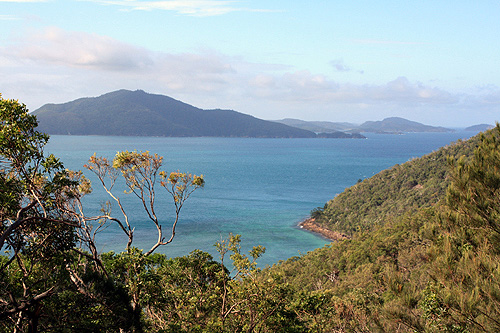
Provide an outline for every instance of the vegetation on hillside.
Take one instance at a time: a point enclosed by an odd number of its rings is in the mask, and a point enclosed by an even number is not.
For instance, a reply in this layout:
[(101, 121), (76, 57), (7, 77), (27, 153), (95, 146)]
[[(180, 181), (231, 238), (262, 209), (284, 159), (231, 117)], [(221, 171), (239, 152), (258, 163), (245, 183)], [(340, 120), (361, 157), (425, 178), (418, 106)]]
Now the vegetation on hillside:
[(466, 141), (459, 141), (420, 158), (414, 159), (403, 164), (394, 166), (356, 184), (338, 195), (323, 207), (315, 210), (313, 214), (316, 223), (328, 229), (352, 235), (357, 232), (371, 229), (377, 225), (381, 225), (407, 214), (412, 214), (423, 208), (431, 207), (443, 198), (451, 180), (450, 175), (450, 169), (447, 159), (451, 157), (456, 159), (461, 156), (471, 156), (479, 140), (479, 136)]
[[(361, 183), (330, 202), (328, 206), (341, 207), (337, 200), (350, 203), (351, 223), (338, 225), (348, 227), (352, 235), (351, 239), (338, 242), (273, 266), (269, 270), (283, 275), (283, 280), (311, 297), (322, 297), (322, 305), (313, 319), (323, 321), (322, 331), (384, 331), (399, 332), (432, 331), (464, 332), (477, 331), (493, 332), (500, 330), (500, 269), (499, 234), (500, 214), (500, 125), (493, 130), (467, 142), (463, 142), (402, 166), (398, 166), (368, 181), (367, 189), (379, 186), (380, 190), (375, 194), (389, 193), (385, 200), (391, 200), (392, 205), (382, 209), (375, 200), (368, 204), (358, 198)], [(400, 186), (410, 174), (400, 173), (400, 168), (414, 168), (418, 163), (422, 163), (411, 175), (428, 174), (425, 161), (433, 163), (446, 151), (454, 155), (440, 161), (447, 165), (445, 176), (437, 176), (449, 184), (446, 191), (419, 203), (419, 195), (409, 202), (411, 195)], [(406, 204), (410, 203), (408, 211), (399, 210)], [(355, 220), (358, 215), (364, 219)], [(400, 190), (402, 195), (395, 195)]]
[(392, 132), (396, 133), (407, 132), (448, 132), (453, 131), (442, 127), (437, 127), (426, 125), (413, 121), (398, 117), (390, 117), (384, 119), (381, 121), (367, 121), (360, 125), (359, 128), (362, 132), (379, 132), (383, 133)]
[[(349, 233), (351, 237), (261, 270), (257, 268), (256, 262), (266, 249), (257, 245), (247, 254), (241, 252), (239, 235), (232, 235), (216, 244), (218, 259), (197, 249), (187, 256), (170, 259), (154, 250), (173, 241), (176, 220), (190, 193), (203, 185), (203, 178), (180, 172), (166, 173), (161, 170), (162, 158), (145, 152), (121, 152), (112, 161), (96, 156), (91, 157), (86, 167), (96, 174), (101, 184), (118, 206), (119, 218), (105, 205), (98, 216), (87, 217), (81, 198), (91, 191), (91, 185), (82, 173), (66, 170), (58, 158), (42, 153), (49, 136), (36, 131), (36, 119), (20, 102), (0, 99), (0, 249), (0, 332), (35, 332), (40, 331), (79, 332), (370, 332), (374, 331), (405, 332), (445, 331), (450, 332), (500, 331), (500, 126), (471, 140), (454, 145), (388, 170), (347, 190), (315, 213), (317, 219), (330, 228)], [(118, 176), (123, 176), (129, 192), (143, 203), (144, 211), (158, 231), (151, 249), (145, 253), (133, 246), (134, 227), (113, 188)], [(108, 223), (117, 223), (128, 239), (122, 253), (99, 253), (94, 242), (96, 233)], [(172, 196), (176, 216), (168, 237), (161, 226), (155, 199), (160, 193)]]
[(180, 137), (220, 137), (309, 138), (316, 137), (315, 133), (265, 120), (231, 110), (203, 110), (163, 95), (149, 94), (140, 90), (135, 91), (119, 90), (94, 98), (83, 98), (63, 104), (47, 104), (34, 111), (40, 123), (40, 129), (48, 134), (141, 136)]

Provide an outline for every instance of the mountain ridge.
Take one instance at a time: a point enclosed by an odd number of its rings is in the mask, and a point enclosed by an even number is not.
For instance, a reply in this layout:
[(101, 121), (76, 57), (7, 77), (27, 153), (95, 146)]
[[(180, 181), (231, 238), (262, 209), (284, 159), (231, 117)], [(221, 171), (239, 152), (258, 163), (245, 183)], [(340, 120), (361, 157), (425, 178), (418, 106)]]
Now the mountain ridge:
[(416, 132), (450, 132), (454, 130), (446, 128), (427, 125), (399, 117), (389, 117), (379, 121), (367, 121), (359, 125), (346, 122), (311, 121), (305, 121), (297, 119), (287, 118), (280, 120), (274, 120), (276, 122), (312, 131), (316, 133), (322, 132), (327, 133), (338, 131), (352, 133), (364, 133), (368, 132), (377, 133), (393, 133)]
[[(448, 128), (431, 126), (398, 117), (391, 117), (378, 121), (367, 121), (360, 125), (346, 122), (310, 121), (288, 118), (280, 120), (263, 120), (250, 115), (231, 110), (215, 109), (205, 110), (164, 95), (147, 93), (141, 90), (133, 91), (122, 89), (94, 97), (85, 97), (61, 104), (46, 104), (33, 112), (37, 117), (40, 129), (48, 134), (71, 135), (111, 135), (140, 136), (193, 137), (251, 137), (274, 138), (366, 138), (359, 133), (369, 132), (378, 133), (435, 132), (448, 132), (453, 130)], [(470, 129), (486, 129), (487, 125), (478, 125)]]
[(413, 121), (408, 120), (400, 117), (389, 117), (379, 121), (367, 121), (360, 125), (359, 128), (362, 132), (429, 132), (449, 132), (454, 131), (443, 127), (438, 127), (427, 125)]
[(33, 112), (39, 120), (39, 129), (51, 134), (96, 135), (155, 136), (190, 137), (253, 137), (312, 138), (316, 137), (315, 133), (308, 131), (260, 119), (236, 111), (216, 109), (212, 110), (204, 110), (163, 95), (150, 94), (140, 90), (133, 91), (125, 90), (119, 90), (96, 97), (87, 97), (61, 104), (47, 104)]

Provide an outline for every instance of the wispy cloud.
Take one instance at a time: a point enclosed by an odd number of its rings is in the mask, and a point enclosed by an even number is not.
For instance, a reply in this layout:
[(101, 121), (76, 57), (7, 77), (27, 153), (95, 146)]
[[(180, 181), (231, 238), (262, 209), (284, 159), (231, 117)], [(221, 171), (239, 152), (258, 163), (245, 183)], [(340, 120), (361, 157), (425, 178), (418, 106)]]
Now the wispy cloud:
[(146, 50), (117, 41), (109, 37), (79, 32), (68, 32), (58, 28), (50, 27), (27, 38), (21, 43), (6, 49), (5, 53), (22, 59), (40, 62), (51, 63), (57, 65), (87, 68), (92, 68), (100, 70), (130, 71), (140, 67), (145, 67), (152, 63), (148, 53)]
[(453, 104), (458, 102), (458, 98), (450, 93), (441, 89), (411, 82), (406, 77), (400, 77), (385, 84), (375, 85), (358, 85), (333, 81), (322, 75), (314, 75), (307, 71), (299, 71), (292, 73), (286, 73), (280, 77), (266, 76), (261, 75), (251, 82), (255, 97), (271, 99), (288, 99), (300, 102), (306, 102), (310, 101), (326, 103), (362, 104), (384, 104), (389, 103), (400, 105), (445, 104)]
[(341, 114), (335, 118), (343, 121), (352, 119), (358, 113), (360, 119), (371, 119), (375, 109), (385, 115), (413, 116), (419, 110), (426, 107), (430, 118), (439, 110), (450, 109), (445, 119), (454, 119), (448, 115), (459, 109), (474, 115), (479, 104), (484, 106), (484, 113), (500, 103), (500, 90), (496, 87), (483, 87), (479, 92), (459, 95), (434, 86), (412, 81), (403, 76), (388, 82), (375, 84), (359, 84), (337, 81), (326, 75), (312, 73), (307, 70), (292, 70), (291, 67), (247, 62), (244, 58), (227, 56), (213, 51), (177, 54), (152, 51), (99, 35), (80, 32), (69, 32), (54, 27), (16, 40), (15, 44), (0, 46), (0, 86), (5, 97), (22, 99), (30, 107), (52, 102), (59, 103), (85, 96), (93, 96), (119, 89), (143, 89), (150, 92), (165, 94), (202, 108), (230, 108), (266, 119), (291, 116), (307, 119), (330, 119), (332, 111)]
[(183, 15), (196, 16), (216, 16), (238, 11), (253, 11), (257, 12), (270, 11), (265, 9), (254, 9), (238, 6), (241, 1), (211, 0), (181, 0), (159, 1), (122, 0), (84, 0), (107, 5), (116, 5), (128, 10), (162, 10), (173, 11)]
[(51, 0), (0, 0), (0, 2), (18, 3), (31, 3), (44, 2), (48, 2)]
[(421, 45), (428, 44), (424, 42), (404, 41), (385, 40), (369, 39), (352, 39), (353, 42), (361, 44), (369, 44), (390, 45)]
[(20, 18), (16, 16), (12, 15), (0, 15), (0, 21), (4, 21), (19, 20)]
[(480, 106), (483, 107), (496, 106), (496, 107), (500, 106), (500, 88), (491, 84), (487, 84), (489, 85), (484, 85), (476, 88), (476, 94), (467, 96), (464, 100), (467, 104)]
[(88, 92), (92, 93), (121, 88), (142, 89), (158, 92), (168, 91), (172, 93), (190, 95), (214, 95), (214, 91), (225, 92), (234, 82), (235, 70), (232, 66), (235, 59), (211, 52), (173, 54), (162, 52), (155, 52), (99, 35), (80, 32), (70, 32), (52, 27), (23, 38), (8, 46), (0, 46), (0, 87), (13, 87), (14, 83), (21, 85), (46, 87), (51, 83), (51, 88), (63, 93), (75, 90), (80, 94)]
[(344, 63), (343, 59), (336, 59), (331, 61), (330, 60), (330, 64), (336, 71), (341, 72), (347, 72), (351, 71), (351, 68), (344, 64)]

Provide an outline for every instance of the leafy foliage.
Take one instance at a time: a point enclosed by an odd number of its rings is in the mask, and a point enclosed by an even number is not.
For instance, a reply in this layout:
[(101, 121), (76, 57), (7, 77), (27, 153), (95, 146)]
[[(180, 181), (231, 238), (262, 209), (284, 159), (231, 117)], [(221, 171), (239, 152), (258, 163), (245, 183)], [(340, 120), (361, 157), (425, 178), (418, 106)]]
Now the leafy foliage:
[(450, 181), (447, 157), (471, 156), (477, 142), (477, 138), (465, 142), (461, 141), (425, 156), (388, 169), (347, 189), (327, 203), (322, 213), (318, 211), (314, 211), (317, 223), (329, 229), (351, 235), (357, 232), (371, 229), (375, 226), (384, 224), (405, 214), (416, 212), (420, 209), (435, 205), (445, 194)]
[[(465, 332), (476, 331), (498, 331), (500, 327), (499, 298), (500, 294), (498, 236), (498, 198), (500, 170), (499, 145), (500, 125), (494, 130), (451, 148), (424, 157), (421, 161), (445, 161), (444, 151), (452, 152), (444, 178), (448, 187), (446, 193), (440, 192), (435, 201), (417, 203), (404, 213), (397, 210), (411, 195), (390, 182), (402, 183), (398, 175), (401, 167), (415, 168), (415, 160), (374, 177), (362, 189), (368, 189), (380, 186), (381, 190), (373, 193), (382, 193), (385, 187), (392, 205), (382, 211), (383, 219), (363, 220), (364, 228), (351, 228), (351, 239), (333, 243), (325, 247), (275, 265), (268, 270), (283, 275), (286, 282), (305, 293), (304, 300), (312, 299), (321, 304), (321, 309), (302, 313), (310, 326), (321, 325), (321, 331), (392, 331), (396, 332), (427, 331)], [(332, 207), (340, 207), (340, 203), (357, 202), (361, 189), (357, 186), (331, 201), (325, 211)], [(365, 216), (378, 216), (373, 212), (382, 212), (378, 203), (366, 204)], [(424, 173), (428, 162), (418, 167), (415, 174)], [(332, 309), (349, 309), (340, 313)]]
[[(116, 222), (128, 237), (127, 250), (130, 250), (133, 240), (133, 228), (131, 224), (119, 197), (112, 193), (119, 172), (123, 177), (129, 193), (135, 195), (140, 201), (148, 218), (155, 226), (157, 230), (157, 241), (145, 255), (150, 255), (160, 246), (168, 244), (173, 240), (182, 207), (185, 202), (195, 190), (203, 187), (205, 183), (203, 175), (198, 176), (178, 171), (169, 174), (164, 171), (160, 171), (164, 158), (156, 154), (152, 155), (148, 152), (125, 151), (117, 153), (111, 164), (106, 157), (98, 157), (94, 154), (84, 166), (96, 175), (104, 189), (118, 205), (123, 217), (123, 221), (110, 215), (109, 203), (101, 210), (106, 214), (98, 217)], [(160, 177), (159, 185), (165, 189), (172, 198), (175, 208), (175, 219), (172, 225), (171, 235), (168, 239), (164, 238), (162, 227), (156, 211), (156, 190), (158, 181)]]
[(0, 249), (6, 250), (6, 256), (2, 258), (0, 269), (0, 319), (11, 320), (16, 328), (26, 327), (31, 330), (38, 325), (38, 313), (43, 300), (61, 291), (61, 286), (68, 275), (66, 264), (70, 259), (72, 250), (77, 240), (78, 218), (68, 210), (85, 193), (80, 192), (78, 175), (71, 174), (64, 169), (62, 163), (52, 155), (45, 157), (42, 150), (49, 137), (34, 130), (37, 125), (36, 118), (28, 113), (25, 106), (14, 100), (5, 100), (0, 98), (0, 189), (1, 217), (0, 234)]
[[(242, 252), (240, 235), (232, 235), (214, 245), (220, 255), (217, 261), (208, 253), (197, 250), (185, 257), (171, 258), (153, 252), (156, 248), (172, 241), (182, 205), (193, 192), (204, 185), (204, 177), (178, 171), (169, 173), (160, 170), (164, 159), (148, 152), (119, 152), (113, 161), (93, 155), (86, 165), (120, 209), (121, 218), (112, 216), (108, 205), (104, 205), (100, 216), (84, 216), (81, 198), (93, 189), (81, 172), (67, 171), (56, 157), (42, 153), (49, 137), (36, 131), (36, 120), (19, 102), (0, 99), (0, 247), (5, 252), (0, 257), (0, 331), (35, 331), (228, 332), (411, 332), (438, 331), (453, 332), (500, 331), (500, 126), (471, 140), (446, 147), (422, 158), (398, 165), (354, 186), (310, 214), (325, 227), (348, 233), (352, 237), (260, 270), (256, 263), (266, 249), (257, 245), (246, 254)], [(142, 203), (146, 214), (159, 231), (156, 243), (147, 253), (133, 246), (133, 226), (119, 197), (113, 193), (115, 183), (121, 174), (129, 191)], [(94, 236), (108, 222), (117, 223), (129, 237), (123, 253), (98, 253)], [(156, 196), (158, 187), (172, 198), (176, 213), (170, 238), (165, 238), (157, 215)]]
[[(168, 241), (164, 241), (154, 210), (156, 175), (164, 180), (165, 174), (157, 171), (163, 158), (148, 153), (122, 152), (115, 158), (116, 170), (103, 158), (91, 157), (89, 168), (97, 174), (103, 187), (120, 205), (120, 200), (110, 192), (120, 170), (130, 190), (142, 201), (146, 212), (158, 227), (158, 241), (148, 253), (144, 254), (131, 247), (133, 229), (121, 204), (125, 223), (111, 216), (104, 206), (103, 215), (91, 217), (85, 216), (81, 198), (92, 191), (90, 183), (81, 172), (66, 170), (61, 162), (52, 155), (45, 156), (43, 149), (49, 138), (46, 134), (38, 132), (36, 117), (30, 114), (24, 105), (12, 100), (0, 99), (0, 217), (0, 247), (6, 254), (0, 257), (0, 328), (9, 331), (66, 330), (116, 330), (121, 329), (142, 331), (145, 320), (139, 300), (142, 290), (143, 264), (158, 246), (166, 244), (174, 238), (175, 230)], [(103, 260), (106, 256), (99, 253), (93, 239), (107, 221), (118, 223), (129, 235), (127, 250), (112, 266)], [(192, 192), (205, 184), (203, 178), (185, 173), (175, 172), (159, 184), (172, 196), (176, 212), (175, 226), (182, 206)], [(119, 266), (123, 270), (118, 272), (109, 269), (123, 261), (129, 264)]]
[(447, 311), (436, 315), (436, 321), (455, 327), (478, 331), (500, 331), (500, 231), (499, 227), (500, 207), (500, 124), (495, 129), (480, 136), (481, 143), (475, 151), (472, 159), (468, 163), (463, 159), (451, 161), (453, 182), (449, 188), (446, 199), (449, 209), (443, 223), (444, 233), (439, 246), (435, 250), (435, 264), (430, 271), (432, 277), (437, 282), (435, 290), (437, 300)]

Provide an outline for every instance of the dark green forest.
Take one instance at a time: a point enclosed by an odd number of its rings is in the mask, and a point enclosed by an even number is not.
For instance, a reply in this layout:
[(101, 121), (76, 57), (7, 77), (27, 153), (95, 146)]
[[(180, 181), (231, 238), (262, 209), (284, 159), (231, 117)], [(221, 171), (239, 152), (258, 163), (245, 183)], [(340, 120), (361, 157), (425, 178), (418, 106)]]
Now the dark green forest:
[(316, 134), (310, 131), (256, 118), (252, 116), (231, 110), (204, 110), (163, 95), (150, 94), (140, 90), (133, 91), (125, 90), (119, 90), (93, 98), (83, 98), (61, 104), (47, 104), (34, 111), (40, 126), (40, 130), (49, 134), (142, 136), (179, 137), (247, 137), (276, 138), (315, 138)]
[[(240, 235), (231, 235), (216, 244), (218, 257), (195, 249), (187, 256), (170, 259), (155, 251), (175, 240), (175, 227), (184, 203), (192, 193), (204, 185), (203, 177), (179, 171), (168, 173), (162, 170), (163, 157), (146, 152), (128, 151), (118, 153), (113, 160), (93, 155), (84, 167), (100, 180), (92, 185), (80, 171), (67, 170), (57, 157), (43, 153), (49, 136), (37, 130), (37, 119), (19, 102), (0, 98), (0, 249), (0, 332), (334, 332), (500, 332), (500, 126), (466, 141), (461, 141), (425, 156), (388, 169), (347, 189), (322, 207), (310, 212), (317, 223), (329, 229), (347, 234), (349, 238), (260, 270), (256, 264), (266, 249), (257, 245), (248, 253), (242, 253)], [(134, 226), (114, 189), (117, 178), (124, 178), (129, 194), (143, 202), (144, 212), (157, 231), (156, 242), (148, 251), (134, 248)], [(123, 253), (99, 253), (95, 235), (110, 223), (117, 224), (128, 239)], [(97, 216), (86, 216), (82, 198), (92, 191), (92, 186), (104, 188), (119, 209), (112, 212), (105, 203)], [(170, 196), (177, 215), (169, 227), (161, 225), (155, 197)]]

